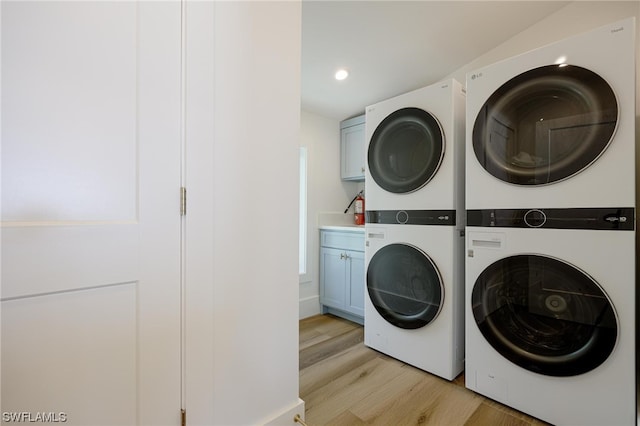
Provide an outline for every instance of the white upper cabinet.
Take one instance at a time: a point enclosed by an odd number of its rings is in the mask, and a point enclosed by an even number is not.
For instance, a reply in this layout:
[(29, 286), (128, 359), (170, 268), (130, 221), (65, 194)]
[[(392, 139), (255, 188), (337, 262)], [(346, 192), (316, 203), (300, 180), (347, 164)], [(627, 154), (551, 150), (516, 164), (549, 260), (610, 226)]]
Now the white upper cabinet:
[(341, 180), (364, 181), (365, 163), (365, 115), (361, 115), (341, 122), (340, 126), (341, 130)]

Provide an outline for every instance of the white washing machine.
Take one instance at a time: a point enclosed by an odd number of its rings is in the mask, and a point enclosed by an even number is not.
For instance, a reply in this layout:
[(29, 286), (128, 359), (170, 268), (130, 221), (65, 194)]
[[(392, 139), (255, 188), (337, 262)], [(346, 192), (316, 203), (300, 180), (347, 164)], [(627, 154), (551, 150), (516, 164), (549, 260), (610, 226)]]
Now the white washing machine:
[(367, 196), (365, 258), (367, 273), (367, 288), (365, 298), (365, 345), (451, 381), (464, 369), (464, 283), (463, 279), (464, 221), (464, 90), (458, 81), (448, 80), (383, 101), (366, 108), (367, 165), (364, 178)]
[[(464, 235), (456, 226), (427, 225), (377, 224), (366, 223), (365, 250), (366, 278), (364, 331), (365, 345), (391, 356), (399, 360), (449, 380), (455, 378), (464, 368), (464, 282), (463, 263)], [(431, 218), (432, 223), (438, 223), (438, 218)]]
[(365, 179), (368, 210), (447, 210), (452, 213), (458, 208), (463, 214), (464, 190), (464, 90), (458, 81), (449, 80), (394, 97), (366, 108), (365, 136), (367, 141), (367, 163)]
[(635, 19), (630, 18), (543, 47), (485, 67), (467, 74), (466, 141), (466, 209), (545, 207), (634, 207), (635, 133)]
[(589, 208), (561, 209), (517, 209), (488, 212), (473, 226), (467, 227), (466, 280), (466, 387), (504, 404), (556, 425), (628, 425), (636, 423), (635, 296), (635, 248), (634, 209)]

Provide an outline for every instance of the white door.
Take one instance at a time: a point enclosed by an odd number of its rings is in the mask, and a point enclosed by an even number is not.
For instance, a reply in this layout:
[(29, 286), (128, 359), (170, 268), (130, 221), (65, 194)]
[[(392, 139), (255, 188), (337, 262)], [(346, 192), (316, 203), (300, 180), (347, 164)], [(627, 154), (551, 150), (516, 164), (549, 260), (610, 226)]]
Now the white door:
[(1, 409), (3, 422), (58, 420), (74, 425), (180, 424), (180, 220), (179, 209), (180, 167), (180, 67), (181, 31), (180, 2), (1, 2), (2, 229), (1, 342)]

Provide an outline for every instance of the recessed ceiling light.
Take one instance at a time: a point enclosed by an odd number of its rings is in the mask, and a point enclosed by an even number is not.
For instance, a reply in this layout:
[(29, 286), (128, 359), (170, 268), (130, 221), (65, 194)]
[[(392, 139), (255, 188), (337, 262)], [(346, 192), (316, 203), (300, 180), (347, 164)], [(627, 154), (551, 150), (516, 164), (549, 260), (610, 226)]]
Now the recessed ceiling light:
[(339, 69), (335, 74), (335, 79), (341, 81), (341, 80), (345, 80), (348, 76), (349, 74), (347, 70), (345, 69)]

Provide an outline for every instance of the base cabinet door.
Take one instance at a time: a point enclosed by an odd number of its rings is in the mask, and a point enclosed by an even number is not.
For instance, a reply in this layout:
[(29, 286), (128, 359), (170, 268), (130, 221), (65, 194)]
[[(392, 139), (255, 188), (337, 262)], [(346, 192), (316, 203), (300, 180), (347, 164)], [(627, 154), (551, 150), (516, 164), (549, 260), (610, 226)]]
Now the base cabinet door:
[(322, 248), (321, 251), (320, 273), (321, 279), (320, 294), (321, 304), (344, 310), (346, 303), (345, 293), (346, 281), (346, 277), (345, 268), (346, 264), (344, 260), (344, 250), (329, 248)]
[(347, 271), (349, 276), (347, 288), (349, 290), (346, 310), (355, 314), (364, 317), (364, 309), (365, 273), (364, 256), (363, 252), (350, 251), (346, 253), (349, 258), (347, 263), (349, 267)]
[(364, 316), (364, 284), (365, 280), (364, 259), (364, 236), (353, 232), (321, 231), (321, 237), (322, 245), (320, 249), (320, 301), (323, 313), (332, 313), (362, 324)]

